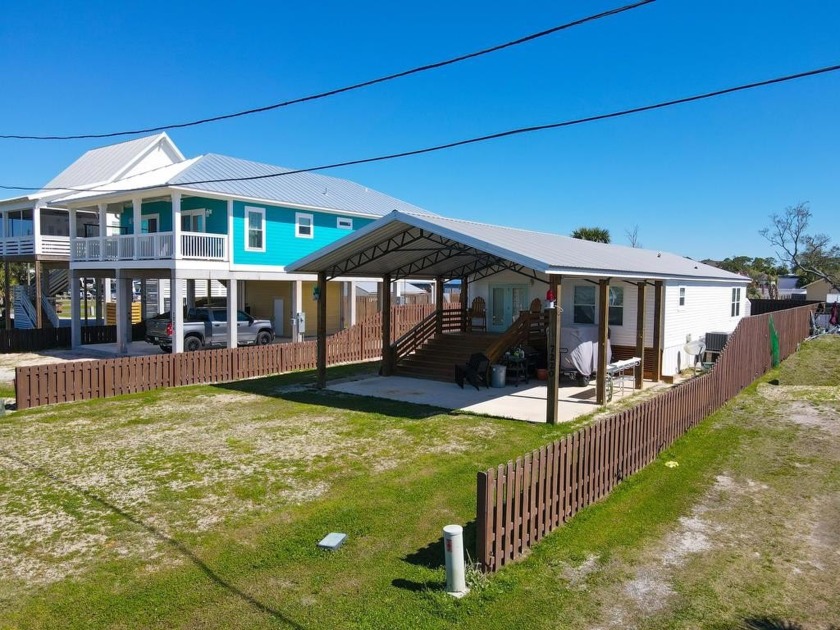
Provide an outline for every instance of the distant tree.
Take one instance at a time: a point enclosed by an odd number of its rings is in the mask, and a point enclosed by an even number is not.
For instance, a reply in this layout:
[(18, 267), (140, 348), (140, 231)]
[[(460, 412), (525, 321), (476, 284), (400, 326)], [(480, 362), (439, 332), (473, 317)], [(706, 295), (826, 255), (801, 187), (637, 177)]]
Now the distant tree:
[(610, 233), (607, 229), (595, 227), (582, 227), (575, 230), (571, 233), (571, 238), (604, 243), (610, 243), (611, 241)]
[(752, 281), (748, 287), (748, 296), (753, 298), (762, 297), (761, 286), (766, 284), (771, 298), (777, 297), (778, 281), (779, 276), (787, 274), (788, 270), (785, 265), (777, 264), (775, 259), (771, 257), (762, 257), (736, 256), (727, 258), (714, 264), (721, 269), (749, 277)]
[(758, 232), (776, 248), (778, 257), (789, 260), (794, 273), (807, 276), (809, 280), (823, 279), (836, 291), (840, 291), (840, 246), (831, 242), (831, 238), (824, 234), (808, 234), (807, 230), (812, 214), (807, 203), (801, 203), (795, 206), (787, 207), (782, 214), (771, 214), (771, 226)]
[(625, 229), (625, 234), (631, 247), (635, 248), (639, 248), (644, 247), (639, 240), (638, 234), (639, 228), (638, 223), (631, 229)]

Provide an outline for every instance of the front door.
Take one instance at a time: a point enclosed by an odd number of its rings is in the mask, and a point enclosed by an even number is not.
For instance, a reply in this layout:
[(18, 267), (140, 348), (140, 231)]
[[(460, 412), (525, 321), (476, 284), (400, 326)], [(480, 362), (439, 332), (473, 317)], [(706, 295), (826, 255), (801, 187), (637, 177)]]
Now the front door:
[(528, 285), (490, 285), (490, 302), (488, 311), (488, 332), (503, 332), (508, 329), (519, 316), (520, 312), (528, 309)]

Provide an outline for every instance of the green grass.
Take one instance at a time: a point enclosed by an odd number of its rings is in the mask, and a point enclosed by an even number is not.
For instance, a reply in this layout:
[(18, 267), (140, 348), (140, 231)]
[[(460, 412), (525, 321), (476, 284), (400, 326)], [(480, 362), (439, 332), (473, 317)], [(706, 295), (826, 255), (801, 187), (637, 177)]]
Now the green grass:
[[(452, 522), (465, 525), (467, 550), (475, 549), (475, 472), (515, 457), (572, 431), (572, 425), (552, 427), (441, 412), (434, 408), (292, 388), (313, 382), (314, 373), (300, 373), (221, 386), (185, 388), (22, 412), (0, 421), (1, 455), (14, 454), (16, 464), (0, 476), (0, 495), (10, 507), (37, 504), (43, 511), (70, 515), (107, 538), (71, 574), (51, 583), (30, 584), (12, 579), (0, 580), (0, 627), (134, 628), (211, 627), (237, 628), (300, 627), (428, 628), (451, 627), (588, 627), (605, 623), (611, 597), (650, 552), (707, 493), (721, 471), (740, 471), (775, 488), (802, 487), (801, 471), (827, 466), (822, 488), (833, 488), (838, 476), (824, 453), (789, 453), (787, 446), (799, 438), (797, 427), (766, 428), (755, 422), (769, 408), (753, 387), (664, 452), (651, 466), (622, 483), (608, 499), (587, 509), (536, 547), (527, 558), (475, 583), (472, 593), (460, 601), (443, 594), (441, 527)], [(632, 620), (646, 627), (727, 627), (751, 614), (750, 601), (761, 603), (774, 614), (797, 614), (797, 609), (771, 605), (786, 589), (773, 566), (765, 566), (756, 578), (732, 579), (731, 594), (721, 593), (713, 577), (701, 581), (676, 576), (677, 603), (665, 611)], [(200, 531), (186, 522), (195, 505), (211, 499), (218, 522)], [(98, 485), (79, 485), (90, 474), (115, 468), (115, 461), (127, 462), (128, 486), (111, 478)], [(15, 555), (61, 565), (44, 542), (14, 548)], [(314, 543), (331, 530), (348, 533), (348, 542), (335, 554), (318, 550)], [(324, 484), (319, 495), (295, 501), (281, 498), (289, 488), (308, 488)], [(802, 360), (798, 366), (787, 363), (766, 379), (797, 380)], [(108, 550), (142, 538), (148, 553), (116, 554)], [(568, 572), (594, 557), (594, 570), (575, 583)], [(836, 348), (806, 347), (812, 361), (824, 361)], [(191, 485), (212, 474), (220, 479), (212, 488)], [(353, 375), (354, 367), (332, 368), (330, 378)], [(305, 457), (283, 450), (291, 442), (309, 450)], [(136, 488), (149, 488), (143, 501), (131, 502)], [(714, 563), (708, 575), (730, 574)], [(756, 464), (755, 452), (776, 454)], [(732, 564), (731, 552), (715, 562)], [(234, 396), (228, 414), (224, 396)], [(217, 401), (205, 409), (202, 399)]]

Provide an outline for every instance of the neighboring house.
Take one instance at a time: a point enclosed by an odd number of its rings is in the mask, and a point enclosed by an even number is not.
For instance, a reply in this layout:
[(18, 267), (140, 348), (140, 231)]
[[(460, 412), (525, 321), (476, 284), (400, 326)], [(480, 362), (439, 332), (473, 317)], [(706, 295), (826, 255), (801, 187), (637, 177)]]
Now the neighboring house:
[[(485, 299), (487, 331), (500, 333), (508, 329), (533, 300), (544, 301), (551, 277), (561, 278), (561, 326), (595, 326), (606, 304), (599, 304), (599, 281), (608, 280), (609, 326), (612, 347), (636, 345), (637, 300), (638, 284), (646, 286), (644, 331), (645, 347), (653, 348), (656, 285), (661, 289), (661, 375), (670, 376), (689, 366), (693, 358), (685, 355), (686, 342), (703, 338), (708, 332), (732, 332), (741, 318), (748, 315), (746, 289), (751, 279), (686, 258), (664, 252), (591, 242), (564, 236), (433, 216), (420, 216), (396, 211), (344, 239), (289, 265), (288, 270), (311, 273), (339, 267), (345, 276), (411, 277), (448, 280), (461, 277), (470, 304), (477, 296)], [(388, 252), (381, 244), (376, 257), (371, 256), (371, 244), (388, 242)], [(420, 259), (412, 251), (425, 252)]]
[[(67, 208), (56, 201), (67, 195), (71, 189), (104, 186), (120, 179), (184, 160), (184, 156), (164, 133), (89, 151), (45, 185), (42, 191), (0, 201), (0, 253), (5, 265), (12, 263), (29, 263), (33, 265), (36, 281), (31, 291), (22, 291), (16, 296), (15, 327), (30, 328), (45, 324), (58, 325), (58, 321), (46, 298), (70, 289), (68, 270), (70, 254), (70, 223)], [(86, 236), (96, 225), (96, 216), (92, 213), (79, 212), (76, 217), (76, 236)], [(7, 328), (11, 314), (7, 309)], [(6, 304), (10, 297), (7, 286)]]
[(807, 292), (805, 287), (798, 287), (799, 277), (792, 274), (780, 276), (778, 279), (778, 299), (799, 299), (804, 300), (808, 299), (806, 296)]
[(804, 287), (806, 294), (806, 299), (816, 301), (826, 301), (831, 302), (840, 301), (840, 291), (833, 287), (824, 279), (820, 279), (809, 284)]
[[(425, 212), (416, 207), (353, 182), (313, 173), (296, 173), (280, 167), (214, 154), (185, 159), (165, 133), (88, 152), (48, 185), (66, 190), (51, 195), (51, 204), (65, 215), (70, 275), (74, 279), (108, 279), (117, 281), (118, 338), (123, 345), (128, 339), (126, 310), (135, 281), (160, 281), (159, 305), (171, 302), (191, 304), (206, 293), (207, 280), (224, 284), (230, 309), (242, 308), (260, 317), (273, 319), (279, 335), (289, 335), (301, 312), (310, 323), (305, 332), (314, 332), (316, 311), (314, 275), (286, 273), (284, 265), (364, 226), (396, 208), (408, 212)], [(332, 283), (327, 328), (331, 333), (350, 323), (354, 285)], [(80, 343), (80, 310), (77, 292), (71, 291), (74, 346)], [(176, 326), (180, 324), (180, 309), (174, 309)], [(147, 147), (159, 147), (152, 159)]]

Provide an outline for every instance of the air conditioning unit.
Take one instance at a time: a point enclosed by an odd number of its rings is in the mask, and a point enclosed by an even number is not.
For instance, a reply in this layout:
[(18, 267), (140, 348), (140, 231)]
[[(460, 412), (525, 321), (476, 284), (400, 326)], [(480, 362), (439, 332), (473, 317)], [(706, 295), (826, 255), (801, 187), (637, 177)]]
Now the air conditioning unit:
[(729, 333), (723, 332), (707, 332), (705, 335), (706, 352), (720, 353), (728, 341)]

